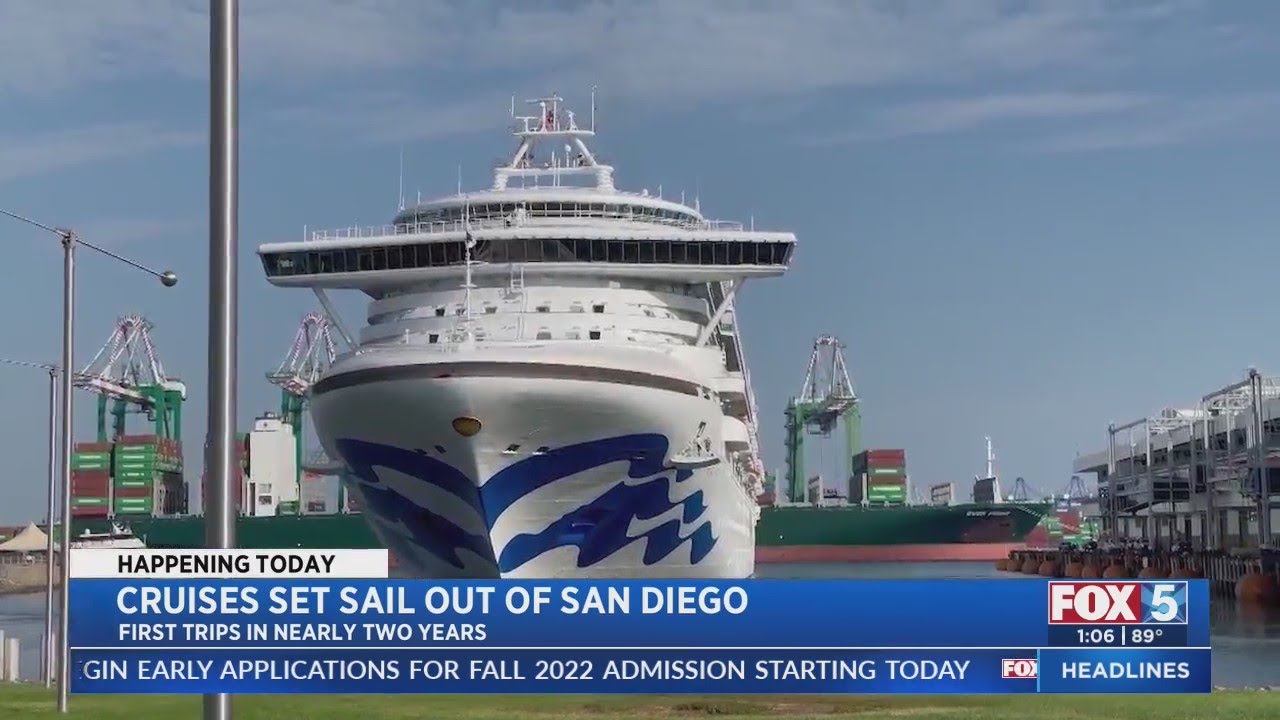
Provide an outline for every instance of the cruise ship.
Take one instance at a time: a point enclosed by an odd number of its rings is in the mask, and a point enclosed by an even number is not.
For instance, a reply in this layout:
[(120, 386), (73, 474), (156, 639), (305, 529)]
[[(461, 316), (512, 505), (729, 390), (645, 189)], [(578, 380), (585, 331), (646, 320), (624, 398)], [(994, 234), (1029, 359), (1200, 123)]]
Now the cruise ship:
[[(590, 146), (596, 134), (594, 91), (589, 121), (579, 120), (558, 95), (531, 100), (526, 116), (511, 109), (515, 151), (495, 168), (491, 188), (403, 206), (390, 225), (305, 232), (301, 241), (264, 245), (258, 250), (268, 279), (276, 287), (311, 288), (348, 347), (310, 390), (308, 400), (317, 434), (374, 531), (407, 573), (426, 578), (745, 578), (754, 572), (755, 529), (763, 477), (756, 430), (757, 414), (733, 302), (746, 279), (783, 275), (793, 256), (795, 235), (705, 219), (696, 200), (691, 207), (645, 190), (627, 193), (614, 187), (614, 168), (601, 162)], [(329, 290), (359, 290), (369, 297), (366, 326), (353, 333), (334, 310)]]

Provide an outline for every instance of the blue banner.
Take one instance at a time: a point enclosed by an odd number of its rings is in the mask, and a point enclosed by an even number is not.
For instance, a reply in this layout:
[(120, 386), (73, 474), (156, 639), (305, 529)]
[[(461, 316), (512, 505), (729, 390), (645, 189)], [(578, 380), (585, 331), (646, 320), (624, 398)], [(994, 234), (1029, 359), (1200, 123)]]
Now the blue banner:
[(1029, 578), (985, 581), (686, 581), (156, 580), (72, 579), (69, 600), (74, 692), (129, 693), (485, 693), (889, 693), (1206, 692), (1210, 691), (1208, 587), (1204, 580), (1053, 582)]

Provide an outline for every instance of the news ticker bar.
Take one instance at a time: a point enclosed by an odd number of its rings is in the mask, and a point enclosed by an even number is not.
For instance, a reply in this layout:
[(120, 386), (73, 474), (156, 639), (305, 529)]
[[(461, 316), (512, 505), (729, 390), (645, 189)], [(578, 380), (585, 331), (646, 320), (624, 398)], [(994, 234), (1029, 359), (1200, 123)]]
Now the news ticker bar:
[(1144, 650), (1124, 649), (824, 649), (555, 649), (523, 648), (494, 650), (458, 649), (445, 652), (437, 649), (131, 650), (72, 649), (72, 693), (162, 694), (489, 693), (850, 694), (1206, 693), (1212, 691), (1209, 648)]

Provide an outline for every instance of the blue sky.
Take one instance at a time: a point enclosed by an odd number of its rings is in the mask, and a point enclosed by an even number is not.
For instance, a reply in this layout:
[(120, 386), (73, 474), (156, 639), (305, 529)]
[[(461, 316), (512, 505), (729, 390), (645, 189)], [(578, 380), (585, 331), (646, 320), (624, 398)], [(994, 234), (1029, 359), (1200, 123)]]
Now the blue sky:
[[(625, 187), (699, 193), (706, 214), (796, 231), (801, 245), (788, 276), (746, 286), (739, 312), (761, 406), (767, 466), (782, 466), (782, 408), (800, 387), (814, 336), (841, 336), (863, 405), (867, 445), (906, 448), (914, 482), (966, 481), (981, 469), (984, 434), (995, 437), (1000, 472), (1046, 489), (1066, 486), (1074, 454), (1101, 448), (1107, 424), (1178, 405), (1235, 380), (1246, 366), (1279, 367), (1280, 336), (1267, 328), (1269, 270), (1280, 258), (1274, 233), (1280, 225), (1280, 88), (1275, 80), (1280, 4), (1270, 3), (1032, 1), (725, 3), (666, 1), (520, 3), (277, 0), (242, 3), (240, 415), (244, 426), (279, 400), (263, 376), (282, 359), (312, 296), (267, 286), (253, 251), (259, 243), (299, 238), (303, 228), (385, 223), (396, 210), (399, 153), (403, 146), (407, 195), (452, 193), (461, 163), (465, 186), (488, 184), (488, 164), (511, 148), (503, 132), (510, 96), (558, 91), (585, 111), (590, 86), (599, 85), (601, 149)], [(207, 12), (205, 2), (0, 0), (0, 205), (57, 224), (149, 264), (176, 269), (183, 281), (172, 291), (106, 259), (82, 252), (77, 364), (88, 362), (122, 313), (145, 313), (166, 368), (191, 384), (185, 427), (190, 478), (198, 478), (205, 427), (207, 232)], [(12, 317), (0, 355), (29, 361), (57, 358), (60, 266), (57, 243), (6, 220), (0, 226), (8, 260), (0, 297)], [(0, 368), (5, 407), (0, 523), (41, 516), (45, 475), (46, 390), (39, 372)], [(79, 394), (78, 437), (92, 434), (91, 396)], [(814, 461), (834, 473), (840, 449), (830, 443)], [(340, 303), (349, 321), (364, 317), (360, 297)]]

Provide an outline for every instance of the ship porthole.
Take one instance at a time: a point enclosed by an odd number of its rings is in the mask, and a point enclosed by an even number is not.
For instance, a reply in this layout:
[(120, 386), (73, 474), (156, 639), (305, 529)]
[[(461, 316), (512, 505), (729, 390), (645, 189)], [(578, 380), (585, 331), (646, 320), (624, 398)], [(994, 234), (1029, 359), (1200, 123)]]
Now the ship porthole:
[(459, 434), (465, 437), (471, 437), (477, 434), (481, 429), (481, 424), (479, 420), (473, 417), (465, 416), (454, 418), (452, 424), (453, 429)]

